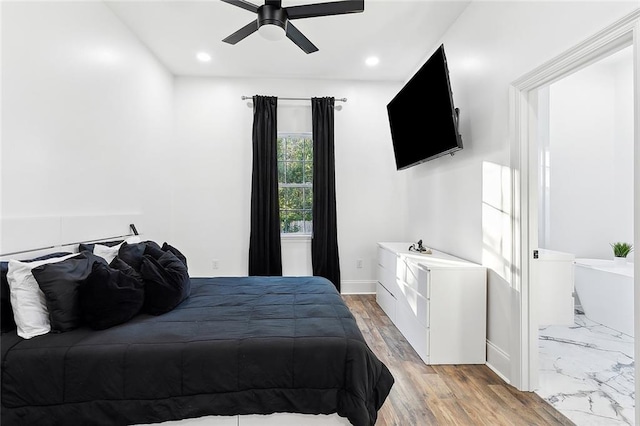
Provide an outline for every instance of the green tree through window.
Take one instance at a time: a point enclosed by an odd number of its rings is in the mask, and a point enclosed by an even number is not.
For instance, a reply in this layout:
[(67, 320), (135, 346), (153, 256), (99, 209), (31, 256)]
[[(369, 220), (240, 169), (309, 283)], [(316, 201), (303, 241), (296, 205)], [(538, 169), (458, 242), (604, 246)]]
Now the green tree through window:
[(313, 167), (313, 146), (311, 133), (279, 133), (277, 150), (280, 218), (281, 234), (312, 234), (312, 201), (313, 189), (312, 185)]

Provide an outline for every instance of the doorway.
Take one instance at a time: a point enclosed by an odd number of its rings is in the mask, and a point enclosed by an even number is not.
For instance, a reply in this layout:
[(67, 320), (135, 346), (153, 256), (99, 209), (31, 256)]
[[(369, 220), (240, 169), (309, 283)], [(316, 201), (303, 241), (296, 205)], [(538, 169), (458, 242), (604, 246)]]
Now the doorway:
[[(633, 181), (633, 48), (628, 46), (538, 90), (537, 136), (538, 156), (538, 261), (534, 263), (536, 280), (532, 285), (537, 291), (537, 310), (539, 329), (539, 386), (535, 392), (577, 424), (588, 424), (607, 421), (617, 424), (634, 424), (633, 263), (625, 261), (624, 265), (614, 265), (611, 243), (619, 241), (633, 242)], [(574, 287), (577, 294), (574, 304)]]
[[(511, 270), (512, 286), (517, 296), (512, 299), (513, 326), (511, 340), (515, 345), (511, 349), (512, 362), (511, 381), (519, 390), (534, 391), (538, 386), (538, 321), (535, 303), (535, 291), (531, 284), (535, 281), (534, 252), (538, 247), (538, 198), (537, 123), (538, 89), (575, 72), (624, 47), (633, 45), (634, 79), (634, 180), (639, 181), (640, 161), (640, 96), (639, 92), (640, 72), (639, 42), (640, 38), (640, 10), (637, 10), (562, 55), (527, 74), (513, 83), (510, 90), (511, 104), (512, 153), (511, 157), (513, 218), (512, 223), (514, 264)], [(637, 248), (640, 238), (640, 214), (634, 218), (634, 244)], [(634, 190), (634, 206), (640, 206), (640, 187), (636, 186)], [(635, 301), (640, 300), (640, 280), (635, 276)], [(635, 325), (639, 322), (640, 303), (635, 303)], [(635, 260), (640, 259), (640, 255), (635, 251)], [(640, 346), (636, 344), (635, 351), (637, 355)]]

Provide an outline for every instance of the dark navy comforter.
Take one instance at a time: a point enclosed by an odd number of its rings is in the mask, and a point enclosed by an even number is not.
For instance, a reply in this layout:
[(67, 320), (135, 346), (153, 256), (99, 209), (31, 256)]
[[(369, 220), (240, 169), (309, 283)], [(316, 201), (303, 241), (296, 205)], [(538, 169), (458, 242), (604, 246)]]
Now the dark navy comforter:
[(191, 296), (172, 311), (159, 316), (139, 315), (127, 323), (100, 331), (83, 328), (60, 334), (49, 334), (28, 340), (20, 339), (14, 332), (2, 334), (2, 426), (46, 424), (119, 425), (156, 422), (209, 415), (266, 414), (277, 412), (321, 414), (337, 413), (357, 425), (373, 425), (394, 381), (388, 369), (369, 349), (353, 317), (333, 285), (327, 279), (316, 277), (221, 277), (217, 278), (192, 278)]

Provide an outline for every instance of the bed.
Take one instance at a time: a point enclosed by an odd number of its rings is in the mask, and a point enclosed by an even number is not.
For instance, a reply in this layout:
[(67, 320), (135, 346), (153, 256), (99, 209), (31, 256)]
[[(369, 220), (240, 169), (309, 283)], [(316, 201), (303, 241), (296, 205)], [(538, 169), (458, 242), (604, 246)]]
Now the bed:
[(191, 295), (174, 309), (162, 315), (139, 314), (126, 323), (98, 331), (85, 327), (58, 334), (50, 333), (27, 340), (18, 337), (14, 331), (2, 334), (2, 425), (38, 425), (71, 424), (116, 425), (151, 423), (213, 415), (221, 416), (270, 413), (337, 414), (348, 419), (354, 425), (372, 425), (393, 384), (393, 376), (366, 344), (355, 320), (332, 283), (321, 277), (218, 277), (214, 278), (191, 278)]

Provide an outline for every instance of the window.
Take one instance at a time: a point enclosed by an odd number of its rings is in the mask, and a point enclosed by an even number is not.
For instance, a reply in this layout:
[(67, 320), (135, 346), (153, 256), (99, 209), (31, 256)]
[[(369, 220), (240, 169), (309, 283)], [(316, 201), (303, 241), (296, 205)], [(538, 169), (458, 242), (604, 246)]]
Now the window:
[(311, 133), (279, 133), (277, 141), (277, 154), (280, 214), (280, 225), (282, 234), (293, 234), (310, 235), (312, 231), (312, 200), (313, 190), (312, 186), (313, 168), (313, 146)]

